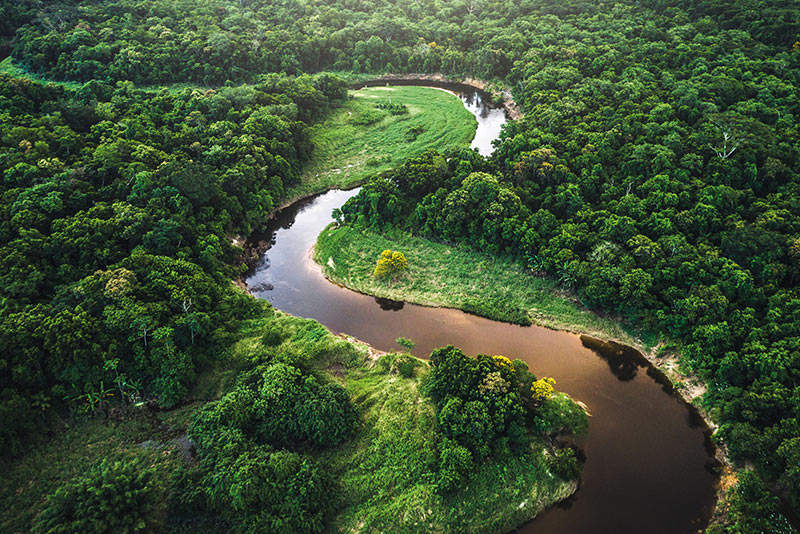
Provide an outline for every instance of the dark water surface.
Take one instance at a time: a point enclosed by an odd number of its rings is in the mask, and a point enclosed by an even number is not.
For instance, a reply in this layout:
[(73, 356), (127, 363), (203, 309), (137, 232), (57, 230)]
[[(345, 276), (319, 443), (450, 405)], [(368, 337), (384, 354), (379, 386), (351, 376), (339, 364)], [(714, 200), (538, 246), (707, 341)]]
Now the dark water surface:
[(596, 534), (684, 534), (704, 529), (714, 504), (713, 450), (708, 445), (707, 430), (696, 412), (673, 394), (667, 381), (634, 349), (568, 333), (537, 327), (524, 327), (492, 321), (455, 310), (423, 307), (359, 294), (327, 282), (309, 252), (323, 228), (332, 221), (330, 212), (358, 192), (335, 190), (295, 204), (278, 215), (265, 235), (274, 241), (246, 281), (251, 288), (261, 285), (274, 289), (252, 292), (280, 309), (294, 315), (316, 319), (335, 332), (348, 333), (382, 350), (400, 349), (394, 340), (402, 335), (416, 342), (415, 355), (425, 358), (434, 348), (452, 343), (472, 355), (479, 353), (500, 354), (526, 361), (536, 375), (556, 378), (557, 388), (584, 402), (591, 413), (589, 436), (583, 446), (586, 456), (581, 487), (566, 503), (549, 510), (518, 530), (524, 533), (551, 534), (591, 533)]

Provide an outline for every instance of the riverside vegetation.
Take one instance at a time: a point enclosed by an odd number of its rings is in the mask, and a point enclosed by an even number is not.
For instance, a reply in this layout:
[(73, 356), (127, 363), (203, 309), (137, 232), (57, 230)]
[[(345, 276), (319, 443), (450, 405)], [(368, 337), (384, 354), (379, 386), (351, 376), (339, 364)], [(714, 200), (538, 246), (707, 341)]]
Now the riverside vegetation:
[[(8, 513), (1, 516), (3, 531), (64, 532), (106, 532), (91, 520), (136, 531), (209, 532), (266, 528), (271, 532), (371, 529), (396, 532), (462, 531), (466, 532), (507, 531), (534, 516), (541, 509), (572, 494), (580, 467), (570, 449), (558, 448), (555, 437), (586, 432), (586, 413), (562, 393), (534, 400), (530, 388), (535, 379), (522, 362), (497, 357), (468, 358), (452, 347), (433, 355), (434, 367), (408, 354), (380, 354), (332, 335), (315, 321), (296, 318), (272, 310), (268, 304), (247, 297), (236, 339), (225, 357), (199, 375), (183, 407), (168, 411), (126, 411), (114, 416), (115, 425), (101, 418), (74, 418), (57, 438), (13, 461), (3, 462), (6, 481), (0, 499)], [(197, 446), (196, 460), (188, 462), (177, 442), (187, 431)], [(474, 411), (454, 419), (443, 402), (466, 402)], [(102, 497), (77, 488), (105, 484)], [(126, 504), (113, 513), (97, 511), (116, 502)]]
[[(709, 385), (702, 403), (720, 427), (716, 437), (744, 473), (722, 508), (728, 513), (711, 529), (729, 533), (791, 530), (778, 514), (773, 493), (800, 511), (800, 427), (798, 423), (800, 351), (800, 208), (797, 203), (800, 168), (800, 12), (796, 2), (781, 0), (643, 0), (636, 2), (588, 0), (478, 0), (466, 2), (272, 2), (265, 0), (115, 0), (105, 3), (21, 0), (0, 4), (0, 46), (11, 45), (14, 70), (0, 78), (0, 389), (0, 443), (6, 456), (29, 451), (34, 436), (54, 447), (63, 415), (82, 409), (102, 413), (109, 404), (151, 399), (165, 407), (181, 405), (207, 369), (214, 369), (235, 344), (249, 298), (229, 290), (237, 250), (230, 238), (254, 230), (299, 182), (311, 151), (309, 126), (343, 103), (345, 85), (322, 69), (352, 73), (417, 72), (479, 77), (510, 88), (526, 117), (508, 125), (490, 162), (461, 152), (443, 180), (399, 190), (389, 180), (376, 180), (344, 214), (345, 224), (379, 233), (400, 230), (512, 262), (548, 277), (593, 310), (615, 315), (671, 339), (683, 365)], [(92, 471), (95, 481), (127, 472), (107, 465)], [(30, 74), (74, 85), (32, 82)]]

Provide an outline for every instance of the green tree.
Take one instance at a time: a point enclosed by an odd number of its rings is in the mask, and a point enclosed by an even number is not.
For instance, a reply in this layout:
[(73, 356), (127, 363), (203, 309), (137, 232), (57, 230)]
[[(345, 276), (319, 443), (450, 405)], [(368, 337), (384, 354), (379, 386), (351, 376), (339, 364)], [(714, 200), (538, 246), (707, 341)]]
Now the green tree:
[(376, 266), (373, 272), (373, 276), (380, 279), (389, 278), (394, 278), (405, 272), (407, 268), (407, 261), (403, 253), (398, 251), (392, 251), (387, 249), (381, 253), (376, 263)]
[(92, 534), (134, 533), (156, 531), (163, 520), (163, 503), (159, 486), (153, 469), (145, 465), (142, 461), (129, 458), (104, 460), (84, 474), (60, 487), (48, 500), (44, 509), (36, 519), (32, 530), (33, 534), (69, 534), (77, 532)]

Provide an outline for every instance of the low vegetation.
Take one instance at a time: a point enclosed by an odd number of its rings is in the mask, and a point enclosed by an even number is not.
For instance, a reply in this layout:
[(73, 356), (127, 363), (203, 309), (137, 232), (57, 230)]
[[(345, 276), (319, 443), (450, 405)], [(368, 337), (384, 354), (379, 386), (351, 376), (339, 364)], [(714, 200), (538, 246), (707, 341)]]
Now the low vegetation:
[(430, 87), (386, 86), (366, 88), (350, 92), (351, 98), (310, 131), (310, 140), (315, 148), (310, 160), (304, 169), (301, 182), (290, 189), (289, 197), (294, 198), (333, 187), (347, 187), (363, 182), (370, 176), (398, 166), (404, 161), (420, 154), (429, 148), (444, 149), (469, 146), (476, 130), (476, 121), (459, 99), (444, 91)]

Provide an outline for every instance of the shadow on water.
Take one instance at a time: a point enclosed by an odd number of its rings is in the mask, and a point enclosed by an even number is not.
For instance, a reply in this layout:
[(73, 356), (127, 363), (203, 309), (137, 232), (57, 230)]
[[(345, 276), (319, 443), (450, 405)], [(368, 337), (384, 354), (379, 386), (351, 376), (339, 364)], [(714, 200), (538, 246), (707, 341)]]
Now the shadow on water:
[(603, 341), (589, 336), (582, 335), (580, 338), (583, 346), (594, 351), (604, 359), (608, 365), (610, 370), (615, 377), (621, 381), (629, 381), (635, 378), (639, 369), (647, 365), (646, 359), (634, 348), (612, 342)]
[(664, 392), (670, 395), (682, 404), (686, 405), (687, 423), (688, 427), (694, 429), (702, 429), (704, 436), (704, 447), (710, 458), (704, 467), (712, 473), (722, 465), (716, 457), (717, 448), (712, 438), (712, 432), (696, 407), (679, 396), (672, 381), (662, 372), (648, 361), (646, 357), (635, 348), (610, 341), (605, 341), (583, 335), (579, 337), (584, 346), (594, 351), (606, 361), (612, 373), (621, 381), (633, 380), (640, 368), (645, 368), (648, 376), (661, 387)]
[(381, 310), (388, 311), (398, 311), (403, 309), (405, 302), (403, 301), (398, 301), (386, 298), (375, 297), (375, 301), (379, 306)]

